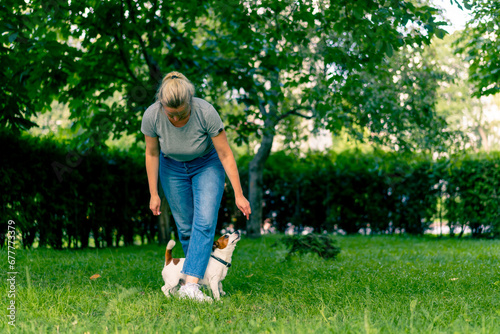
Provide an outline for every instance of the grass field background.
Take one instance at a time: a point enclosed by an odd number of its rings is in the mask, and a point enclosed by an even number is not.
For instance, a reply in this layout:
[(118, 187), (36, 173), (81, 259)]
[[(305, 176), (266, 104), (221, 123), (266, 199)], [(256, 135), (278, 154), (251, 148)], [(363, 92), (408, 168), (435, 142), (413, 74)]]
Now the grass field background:
[[(0, 326), (0, 332), (33, 333), (258, 333), (500, 333), (500, 241), (486, 240), (421, 238), (394, 236), (357, 236), (337, 238), (342, 253), (334, 260), (323, 260), (313, 253), (285, 260), (287, 251), (276, 235), (256, 240), (241, 239), (233, 256), (233, 264), (223, 284), (227, 295), (219, 302), (208, 304), (165, 297), (160, 288), (163, 284), (161, 274), (164, 258), (164, 246), (152, 245), (117, 248), (57, 251), (45, 249), (17, 250), (16, 259), (17, 278), (16, 287), (16, 328), (7, 325), (7, 251), (2, 249), (3, 289), (2, 307), (5, 315)], [(174, 249), (174, 257), (183, 255), (179, 242)], [(89, 278), (95, 274), (102, 276), (94, 281)]]

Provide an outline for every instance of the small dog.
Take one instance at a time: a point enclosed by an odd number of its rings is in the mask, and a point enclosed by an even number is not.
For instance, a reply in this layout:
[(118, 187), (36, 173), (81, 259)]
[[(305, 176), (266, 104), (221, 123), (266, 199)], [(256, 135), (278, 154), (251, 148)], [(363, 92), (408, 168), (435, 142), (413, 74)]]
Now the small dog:
[[(240, 233), (237, 231), (231, 234), (226, 234), (222, 236), (214, 243), (211, 255), (207, 267), (204, 278), (199, 281), (199, 284), (207, 286), (212, 290), (214, 299), (219, 300), (221, 295), (226, 295), (222, 288), (221, 282), (226, 277), (228, 269), (231, 265), (231, 261), (232, 255), (237, 243), (240, 239)], [(176, 243), (174, 240), (170, 240), (167, 246), (165, 256), (165, 265), (162, 271), (162, 274), (165, 284), (161, 289), (167, 297), (174, 294), (177, 288), (178, 284), (184, 285), (186, 275), (181, 273), (185, 258), (172, 258), (172, 250)]]

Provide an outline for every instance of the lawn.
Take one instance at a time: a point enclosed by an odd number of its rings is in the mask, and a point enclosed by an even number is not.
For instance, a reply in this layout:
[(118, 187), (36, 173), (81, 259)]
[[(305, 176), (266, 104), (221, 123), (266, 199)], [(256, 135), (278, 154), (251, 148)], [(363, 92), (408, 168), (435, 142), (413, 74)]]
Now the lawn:
[[(0, 332), (41, 333), (198, 333), (500, 333), (500, 241), (421, 238), (394, 236), (367, 236), (337, 237), (341, 252), (336, 260), (324, 260), (312, 253), (285, 260), (286, 250), (278, 240), (280, 236), (267, 236), (257, 240), (241, 239), (233, 257), (233, 264), (224, 283), (226, 294), (219, 303), (205, 304), (165, 297), (160, 288), (163, 284), (161, 276), (165, 246), (151, 245), (118, 248), (56, 251), (47, 249), (17, 250), (16, 259), (16, 329), (7, 324), (7, 251), (3, 249), (2, 280), (4, 295), (1, 305), (5, 315), (0, 327)], [(174, 256), (182, 256), (179, 242), (174, 249)], [(94, 273), (102, 276), (94, 280), (89, 279)]]

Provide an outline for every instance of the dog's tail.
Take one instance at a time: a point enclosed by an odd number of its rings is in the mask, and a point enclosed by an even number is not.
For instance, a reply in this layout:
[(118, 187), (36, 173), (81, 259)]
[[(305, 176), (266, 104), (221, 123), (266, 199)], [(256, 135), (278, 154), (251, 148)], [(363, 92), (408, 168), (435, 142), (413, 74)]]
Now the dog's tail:
[(165, 265), (168, 265), (172, 260), (172, 250), (174, 247), (176, 243), (174, 240), (170, 240), (167, 245), (165, 256)]

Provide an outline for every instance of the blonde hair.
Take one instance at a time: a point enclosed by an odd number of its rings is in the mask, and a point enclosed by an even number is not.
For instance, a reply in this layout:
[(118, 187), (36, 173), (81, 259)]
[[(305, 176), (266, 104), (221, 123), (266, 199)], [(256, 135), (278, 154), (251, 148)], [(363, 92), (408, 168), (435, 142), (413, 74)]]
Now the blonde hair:
[(162, 83), (156, 94), (156, 99), (164, 106), (172, 108), (177, 108), (185, 104), (191, 105), (191, 101), (195, 91), (194, 86), (184, 75), (178, 72), (174, 71), (169, 73), (163, 78)]

